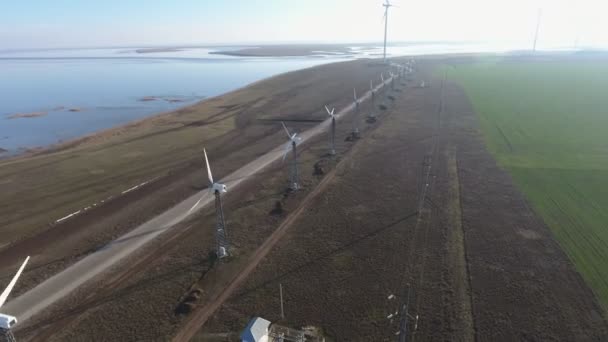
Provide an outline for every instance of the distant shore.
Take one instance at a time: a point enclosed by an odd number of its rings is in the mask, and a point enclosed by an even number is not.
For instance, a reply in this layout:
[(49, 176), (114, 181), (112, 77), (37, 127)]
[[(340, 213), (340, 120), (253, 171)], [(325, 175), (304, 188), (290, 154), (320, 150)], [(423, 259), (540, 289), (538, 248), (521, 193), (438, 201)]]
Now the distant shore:
[(214, 51), (209, 53), (211, 54), (246, 57), (302, 57), (320, 55), (351, 55), (357, 53), (349, 47), (344, 45), (296, 45), (268, 45), (252, 47), (248, 47), (237, 50)]

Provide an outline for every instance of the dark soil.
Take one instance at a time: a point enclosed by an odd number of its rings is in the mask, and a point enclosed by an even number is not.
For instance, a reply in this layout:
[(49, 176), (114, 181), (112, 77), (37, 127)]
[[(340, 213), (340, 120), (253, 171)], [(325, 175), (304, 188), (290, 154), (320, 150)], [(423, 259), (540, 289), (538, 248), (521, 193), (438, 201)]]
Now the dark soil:
[[(602, 311), (593, 295), (554, 240), (548, 228), (532, 211), (505, 171), (499, 168), (483, 144), (476, 117), (463, 91), (454, 84), (446, 83), (442, 95), (440, 78), (430, 82), (426, 88), (408, 88), (403, 96), (397, 97), (395, 106), (377, 130), (365, 137), (348, 162), (339, 166), (339, 175), (290, 231), (282, 243), (270, 253), (242, 289), (228, 301), (202, 329), (200, 335), (239, 331), (249, 317), (257, 315), (296, 328), (306, 325), (320, 326), (338, 341), (392, 341), (400, 323), (385, 318), (407, 300), (406, 293), (410, 289), (410, 314), (419, 316), (418, 330), (410, 333), (418, 340), (540, 341), (549, 340), (578, 341), (607, 340), (608, 333)], [(284, 288), (286, 321), (279, 317), (278, 283)], [(395, 294), (398, 299), (388, 300), (389, 294)]]
[[(386, 318), (407, 302), (410, 315), (419, 317), (416, 331), (411, 318), (408, 335), (416, 340), (481, 341), (608, 340), (608, 330), (599, 305), (543, 222), (534, 214), (505, 171), (499, 168), (483, 144), (475, 114), (462, 89), (432, 73), (440, 59), (420, 60), (413, 84), (427, 83), (425, 88), (409, 87), (379, 95), (385, 107), (374, 124), (362, 124), (361, 138), (355, 142), (336, 139), (338, 155), (334, 158), (327, 157), (327, 137), (320, 137), (301, 150), (302, 191), (286, 194), (287, 166), (277, 163), (226, 197), (227, 226), (234, 247), (232, 259), (214, 264), (207, 254), (213, 247), (213, 213), (209, 209), (179, 228), (171, 237), (165, 236), (130, 258), (105, 277), (100, 277), (22, 328), (18, 338), (40, 340), (168, 340), (181, 329), (201, 306), (214, 300), (246, 266), (252, 253), (296, 210), (303, 211), (249, 277), (200, 330), (197, 339), (226, 337), (234, 339), (253, 315), (295, 328), (313, 324), (335, 341), (394, 341), (400, 320)], [(236, 166), (242, 155), (224, 146), (226, 169)], [(326, 188), (301, 208), (302, 201), (330, 173)], [(204, 186), (194, 175), (174, 190), (190, 193), (184, 186)], [(280, 319), (278, 285), (283, 285), (286, 320)], [(338, 123), (338, 137), (347, 137), (352, 125), (347, 121)], [(175, 201), (182, 197), (170, 194), (167, 198)], [(396, 100), (385, 101), (388, 94)]]

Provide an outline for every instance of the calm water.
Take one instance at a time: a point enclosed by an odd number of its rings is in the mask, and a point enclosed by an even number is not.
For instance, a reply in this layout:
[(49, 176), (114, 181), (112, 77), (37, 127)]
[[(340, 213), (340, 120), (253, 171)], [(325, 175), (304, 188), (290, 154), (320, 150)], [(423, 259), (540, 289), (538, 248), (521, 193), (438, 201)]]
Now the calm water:
[[(162, 57), (157, 54), (148, 54), (144, 57), (121, 54), (119, 58), (108, 58), (109, 51), (101, 51), (97, 54), (84, 50), (80, 51), (63, 51), (63, 56), (55, 56), (58, 52), (45, 53), (43, 57), (33, 56), (11, 56), (8, 60), (5, 54), (0, 56), (0, 148), (7, 150), (4, 155), (18, 153), (25, 148), (47, 145), (122, 124), (160, 112), (173, 109), (238, 88), (255, 81), (280, 73), (326, 63), (328, 59), (312, 58), (205, 58), (173, 56)], [(26, 114), (30, 113), (44, 114), (43, 116), (10, 118), (16, 114)], [(155, 101), (141, 101), (145, 97), (156, 97)]]
[[(208, 54), (215, 49), (203, 48), (193, 48), (174, 51), (147, 53), (136, 53), (136, 48), (126, 49), (77, 49), (0, 52), (0, 148), (9, 152), (0, 153), (0, 157), (21, 152), (26, 148), (48, 145), (119, 125), (157, 113), (174, 109), (193, 103), (201, 99), (218, 95), (270, 76), (285, 72), (331, 62), (361, 57), (378, 56), (382, 49), (360, 49), (357, 56), (332, 56), (319, 52), (320, 56), (293, 58), (246, 58)], [(501, 51), (505, 48), (476, 45), (450, 44), (413, 45), (389, 47), (389, 52), (393, 55), (480, 51)], [(32, 114), (38, 116), (10, 118), (16, 114)], [(155, 101), (141, 101), (146, 97), (154, 97)]]

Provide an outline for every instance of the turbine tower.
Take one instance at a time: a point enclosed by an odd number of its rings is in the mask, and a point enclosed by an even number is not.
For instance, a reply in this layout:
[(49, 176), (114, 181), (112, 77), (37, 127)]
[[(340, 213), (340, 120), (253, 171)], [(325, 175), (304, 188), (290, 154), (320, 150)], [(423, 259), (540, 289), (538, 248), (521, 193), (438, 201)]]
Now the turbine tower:
[(388, 22), (388, 14), (389, 8), (393, 6), (394, 5), (390, 4), (389, 0), (385, 0), (385, 2), (382, 7), (385, 7), (384, 18), (385, 23), (384, 38), (384, 50), (383, 57), (385, 64), (386, 62), (386, 52), (387, 42)]
[(353, 131), (352, 135), (354, 139), (355, 139), (359, 138), (360, 134), (359, 129), (359, 124), (360, 106), (360, 102), (357, 96), (356, 88), (353, 89), (353, 90), (355, 109), (355, 113), (353, 121), (354, 122), (353, 127)]
[(331, 112), (328, 107), (326, 106), (325, 106), (327, 113), (331, 118), (330, 137), (330, 155), (334, 155), (336, 154), (335, 147), (335, 136), (336, 122), (336, 118), (334, 113), (336, 108), (332, 108)]
[[(16, 317), (9, 315), (0, 313), (0, 335), (7, 341), (12, 342), (16, 341), (14, 337), (11, 330), (12, 328), (18, 321)], [(7, 287), (0, 296), (0, 308), (4, 305), (16, 283), (18, 279), (22, 273), (28, 262), (30, 258), (29, 255), (23, 263), (16, 274), (11, 281)]]
[(297, 143), (302, 140), (299, 136), (298, 138), (296, 133), (291, 134), (283, 122), (281, 122), (284, 129), (289, 139), (289, 141), (286, 146), (285, 152), (283, 157), (283, 161), (284, 161), (291, 147), (293, 153), (292, 166), (290, 172), (290, 190), (295, 191), (299, 189), (298, 179), (297, 158)]
[(228, 250), (229, 246), (227, 238), (225, 221), (221, 198), (221, 194), (227, 192), (227, 188), (226, 185), (220, 183), (214, 182), (210, 168), (210, 166), (206, 152), (204, 148), (204, 154), (208, 176), (209, 181), (211, 185), (209, 189), (214, 193), (215, 199), (216, 221), (216, 256), (221, 259), (228, 256)]
[(536, 28), (533, 45), (533, 52), (537, 51), (536, 50), (537, 43), (540, 26), (542, 15), (542, 9), (540, 9), (538, 10), (537, 19), (537, 23)]

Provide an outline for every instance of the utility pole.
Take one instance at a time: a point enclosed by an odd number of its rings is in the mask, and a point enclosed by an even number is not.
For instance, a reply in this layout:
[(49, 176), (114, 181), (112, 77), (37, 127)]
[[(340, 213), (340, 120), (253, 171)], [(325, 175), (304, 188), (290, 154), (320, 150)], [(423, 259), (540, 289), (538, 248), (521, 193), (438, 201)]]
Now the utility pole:
[(281, 315), (281, 319), (283, 320), (285, 319), (284, 312), (283, 296), (283, 292), (282, 285), (281, 283), (279, 284), (280, 290), (280, 303)]
[(389, 7), (391, 7), (392, 6), (388, 0), (386, 0), (386, 1), (383, 5), (385, 8), (384, 20), (385, 20), (384, 44), (383, 57), (384, 63), (386, 63), (386, 54), (387, 42), (388, 22), (388, 13)]

